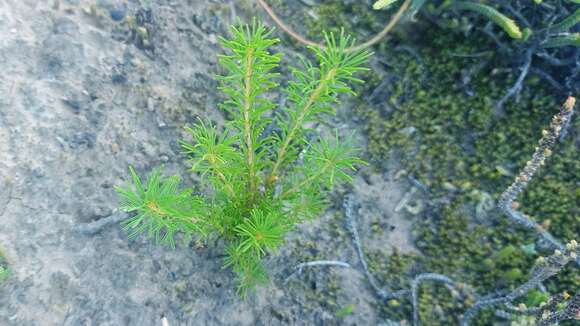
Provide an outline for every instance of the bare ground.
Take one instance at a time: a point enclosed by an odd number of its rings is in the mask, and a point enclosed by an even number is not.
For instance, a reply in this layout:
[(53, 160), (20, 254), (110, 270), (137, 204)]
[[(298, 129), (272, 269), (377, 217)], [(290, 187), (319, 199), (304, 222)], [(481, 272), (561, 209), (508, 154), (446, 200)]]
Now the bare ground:
[[(161, 325), (160, 318), (165, 315), (171, 325), (373, 325), (382, 323), (376, 311), (376, 300), (361, 273), (354, 269), (331, 269), (304, 271), (313, 275), (302, 285), (302, 274), (290, 283), (284, 283), (293, 265), (303, 261), (294, 253), (303, 251), (296, 239), (310, 239), (314, 245), (317, 257), (347, 261), (358, 269), (358, 261), (347, 234), (337, 238), (329, 226), (337, 215), (342, 222), (342, 208), (339, 194), (336, 203), (319, 221), (306, 224), (293, 234), (279, 256), (269, 258), (268, 264), (272, 272), (272, 283), (245, 302), (236, 295), (231, 271), (221, 269), (220, 247), (199, 248), (190, 243), (171, 250), (141, 238), (130, 240), (116, 224), (95, 235), (82, 235), (76, 227), (107, 217), (116, 211), (117, 199), (112, 186), (121, 183), (130, 164), (142, 173), (163, 164), (167, 173), (183, 173), (187, 165), (175, 141), (184, 137), (182, 127), (201, 116), (218, 121), (223, 119), (216, 105), (220, 100), (213, 77), (217, 72), (216, 56), (221, 50), (217, 42), (218, 35), (225, 35), (234, 15), (242, 13), (250, 6), (213, 1), (162, 0), (150, 1), (63, 0), (59, 1), (0, 0), (0, 220), (0, 244), (10, 264), (12, 276), (0, 289), (0, 325)], [(409, 215), (400, 204), (410, 185), (395, 178), (393, 171), (385, 174), (365, 172), (366, 176), (357, 178), (353, 189), (360, 213), (359, 227), (366, 247), (411, 250)], [(337, 317), (334, 309), (325, 304), (327, 273), (339, 283), (338, 305), (355, 304), (354, 312), (343, 318)], [(148, 44), (126, 24), (126, 15), (139, 16), (139, 24), (148, 30)], [(393, 226), (380, 235), (370, 235), (371, 222)], [(336, 118), (333, 124), (353, 127), (352, 122)], [(319, 301), (305, 295), (305, 290), (320, 294)]]

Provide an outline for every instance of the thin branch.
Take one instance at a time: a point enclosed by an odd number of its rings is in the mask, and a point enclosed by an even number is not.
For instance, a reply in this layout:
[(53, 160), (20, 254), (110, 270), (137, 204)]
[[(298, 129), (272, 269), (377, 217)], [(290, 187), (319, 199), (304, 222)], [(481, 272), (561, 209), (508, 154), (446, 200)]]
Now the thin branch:
[(359, 260), (363, 268), (364, 273), (376, 295), (384, 301), (385, 301), (393, 296), (388, 294), (389, 290), (387, 289), (381, 289), (378, 285), (375, 279), (368, 269), (368, 265), (365, 259), (361, 244), (353, 214), (352, 209), (352, 198), (349, 196), (347, 196), (344, 201), (343, 205), (345, 210), (345, 215), (348, 227), (350, 230), (353, 237), (353, 242), (355, 246)]
[(496, 105), (495, 109), (497, 113), (501, 112), (506, 101), (510, 98), (518, 95), (521, 90), (523, 86), (523, 82), (525, 78), (528, 74), (532, 60), (532, 55), (533, 53), (531, 48), (525, 53), (525, 59), (524, 63), (521, 68), (521, 72), (517, 79), (515, 84), (511, 87), (500, 101)]
[(567, 66), (573, 64), (576, 59), (574, 56), (569, 57), (571, 58), (561, 59), (557, 58), (549, 54), (545, 51), (541, 52), (539, 52), (535, 54), (537, 56), (547, 61), (550, 65), (555, 66)]
[(555, 275), (565, 267), (569, 262), (577, 260), (580, 253), (580, 248), (576, 241), (572, 241), (564, 247), (564, 251), (556, 250), (553, 255), (546, 258), (540, 257), (531, 272), (531, 278), (526, 282), (504, 296), (487, 298), (478, 300), (471, 308), (467, 310), (461, 322), (461, 326), (468, 326), (471, 319), (483, 308), (507, 304), (527, 294), (529, 290), (537, 287), (541, 283)]
[(542, 313), (538, 314), (537, 322), (536, 326), (545, 326), (554, 325), (566, 320), (580, 320), (580, 294), (576, 294), (574, 297), (565, 304), (565, 308), (561, 309), (558, 308), (558, 305), (563, 304), (566, 299), (563, 295), (559, 295), (552, 298), (551, 297), (549, 301), (545, 308), (549, 309), (543, 309)]
[(347, 263), (339, 261), (321, 260), (317, 261), (313, 261), (302, 263), (299, 264), (294, 267), (294, 271), (288, 276), (285, 282), (286, 284), (290, 278), (296, 274), (301, 274), (304, 268), (319, 267), (335, 267), (350, 268), (351, 266)]
[(482, 30), (484, 34), (488, 35), (494, 42), (500, 50), (507, 49), (507, 46), (499, 40), (499, 38), (493, 33), (492, 28), (494, 24), (492, 22), (488, 22)]
[(216, 168), (213, 169), (217, 172), (215, 172), (218, 177), (222, 182), (225, 186), (227, 191), (230, 196), (235, 196), (235, 192), (232, 183), (228, 180), (227, 179), (223, 173)]
[(564, 89), (562, 85), (556, 81), (553, 77), (541, 69), (532, 67), (529, 71), (537, 75), (542, 78), (546, 81), (554, 88), (559, 92), (562, 93)]
[(413, 326), (420, 326), (419, 314), (418, 299), (418, 293), (419, 287), (421, 282), (426, 281), (430, 281), (441, 282), (452, 286), (455, 284), (453, 280), (445, 275), (432, 273), (423, 273), (425, 274), (420, 274), (416, 276), (412, 282), (411, 289), (411, 293), (413, 312)]
[(319, 84), (309, 96), (308, 99), (300, 109), (300, 113), (294, 122), (294, 124), (290, 131), (285, 137), (284, 141), (280, 147), (277, 154), (277, 158), (269, 175), (267, 178), (267, 187), (271, 186), (276, 180), (278, 176), (278, 171), (283, 163), (288, 150), (294, 138), (302, 126), (309, 112), (321, 96), (323, 96), (329, 85), (335, 77), (338, 69), (334, 68), (328, 71), (325, 76), (321, 79)]
[(505, 304), (505, 308), (511, 312), (515, 314), (522, 315), (534, 315), (538, 313), (541, 309), (540, 307), (529, 307), (529, 308), (524, 305), (520, 306), (516, 306), (512, 303), (509, 302)]
[[(555, 143), (568, 125), (573, 112), (575, 101), (574, 97), (569, 97), (560, 110), (553, 118), (549, 128), (543, 131), (543, 135), (536, 150), (531, 159), (522, 170), (512, 185), (505, 190), (500, 197), (498, 205), (512, 221), (529, 229), (535, 230), (540, 237), (556, 248), (552, 256), (546, 258), (540, 257), (531, 271), (528, 280), (513, 291), (501, 291), (498, 296), (497, 292), (480, 297), (471, 308), (466, 311), (461, 322), (461, 326), (467, 326), (480, 310), (488, 307), (501, 306), (508, 311), (499, 310), (495, 311), (502, 316), (518, 314), (532, 315), (542, 311), (542, 319), (538, 325), (542, 326), (567, 319), (580, 318), (580, 301), (577, 294), (563, 310), (553, 311), (545, 311), (546, 307), (538, 308), (534, 307), (530, 308), (514, 306), (514, 301), (528, 293), (531, 289), (544, 287), (541, 283), (557, 274), (569, 263), (573, 261), (579, 263), (580, 247), (574, 239), (564, 246), (548, 232), (542, 228), (529, 217), (516, 210), (518, 205), (515, 200), (524, 189), (537, 171), (545, 162), (546, 158), (550, 156)], [(347, 225), (352, 235), (354, 245), (364, 273), (376, 295), (384, 302), (392, 298), (398, 298), (411, 295), (413, 314), (413, 326), (419, 326), (419, 313), (418, 294), (420, 283), (427, 280), (441, 282), (451, 286), (458, 285), (450, 277), (441, 274), (427, 273), (417, 275), (412, 281), (410, 290), (403, 290), (392, 292), (387, 288), (381, 289), (370, 272), (362, 248), (354, 217), (352, 197), (347, 195), (343, 203)], [(333, 261), (315, 261), (297, 265), (291, 276), (300, 271), (305, 267), (318, 266), (328, 266), (351, 267), (348, 263)]]
[(563, 250), (564, 246), (547, 231), (529, 217), (517, 210), (519, 204), (515, 201), (517, 197), (526, 187), (540, 167), (545, 164), (546, 159), (550, 156), (557, 140), (570, 119), (572, 115), (575, 103), (575, 97), (568, 97), (568, 98), (558, 113), (554, 116), (548, 129), (542, 131), (542, 137), (531, 159), (521, 171), (514, 181), (502, 194), (499, 200), (498, 207), (514, 222), (536, 232), (539, 236), (556, 249)]
[[(402, 18), (403, 14), (411, 4), (412, 0), (406, 0), (399, 9), (381, 31), (365, 42), (346, 49), (345, 52), (353, 52), (368, 48), (382, 40), (393, 28), (398, 22)], [(263, 0), (256, 0), (257, 2), (270, 17), (278, 27), (299, 43), (309, 46), (312, 46), (320, 48), (325, 48), (325, 46), (305, 38), (293, 30), (283, 22), (284, 21), (277, 16), (269, 5)]]
[(247, 149), (247, 158), (249, 178), (249, 192), (253, 194), (256, 186), (254, 160), (254, 148), (252, 134), (252, 129), (253, 127), (250, 120), (250, 112), (253, 106), (252, 96), (252, 84), (251, 84), (253, 77), (253, 49), (249, 49), (246, 60), (245, 65), (246, 70), (244, 75), (243, 84), (244, 89), (243, 94), (243, 110), (242, 112), (243, 116), (244, 136)]
[(113, 224), (116, 224), (128, 218), (127, 214), (122, 212), (116, 212), (111, 215), (93, 222), (84, 224), (77, 227), (78, 232), (84, 235), (93, 235), (98, 233), (107, 227)]

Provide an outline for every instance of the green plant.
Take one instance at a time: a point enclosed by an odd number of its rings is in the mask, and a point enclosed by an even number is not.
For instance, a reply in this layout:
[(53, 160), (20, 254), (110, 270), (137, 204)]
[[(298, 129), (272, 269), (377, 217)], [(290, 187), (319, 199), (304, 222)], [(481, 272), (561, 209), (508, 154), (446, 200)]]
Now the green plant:
[(335, 313), (336, 317), (340, 318), (344, 318), (349, 315), (353, 314), (354, 310), (355, 312), (356, 306), (353, 304), (348, 304), (341, 309)]
[[(359, 98), (366, 100), (374, 90), (378, 96), (369, 102), (361, 100), (355, 112), (367, 134), (370, 161), (379, 170), (385, 161), (398, 160), (417, 188), (423, 184), (432, 203), (444, 202), (450, 204), (436, 205), (423, 212), (413, 225), (419, 257), (407, 254), (398, 257), (385, 252), (368, 253), (369, 268), (380, 285), (389, 285), (393, 291), (409, 288), (410, 284), (392, 278), (412, 278), (414, 271), (438, 273), (447, 275), (456, 281), (471, 285), (480, 294), (491, 293), (499, 287), (512, 288), (524, 282), (538, 255), (549, 255), (541, 241), (537, 243), (529, 232), (520, 228), (512, 230), (507, 220), (491, 211), (477, 213), (481, 193), (487, 193), (495, 200), (515, 176), (517, 166), (524, 167), (538, 144), (533, 140), (549, 122), (549, 115), (558, 104), (549, 87), (536, 76), (530, 75), (529, 86), (522, 90), (520, 102), (511, 104), (504, 117), (493, 123), (487, 123), (493, 115), (493, 101), (514, 78), (512, 74), (494, 75), (490, 72), (501, 64), (496, 53), (488, 65), (472, 77), (467, 87), (458, 79), (464, 69), (480, 61), (481, 57), (457, 57), (461, 53), (480, 53), (493, 44), (485, 35), (477, 34), (472, 39), (456, 33), (448, 33), (429, 23), (420, 30), (413, 46), (416, 56), (388, 47), (377, 50), (376, 56), (389, 58), (392, 65), (386, 76), (367, 77), (365, 86), (371, 87), (367, 92), (361, 90)], [(574, 140), (580, 130), (580, 121), (572, 119), (567, 134), (551, 157), (546, 170), (541, 171), (518, 200), (526, 213), (548, 229), (558, 239), (565, 241), (579, 238), (580, 226), (577, 222), (578, 193), (575, 183), (579, 176), (580, 166), (577, 157), (577, 145)], [(422, 325), (459, 325), (458, 317), (470, 306), (469, 301), (452, 300), (446, 287), (426, 282), (420, 289), (419, 306)], [(544, 283), (550, 296), (567, 290), (572, 294), (580, 285), (576, 267), (571, 264), (566, 269)], [(378, 303), (383, 316), (392, 319), (408, 319), (412, 312), (404, 299), (400, 308)], [(481, 311), (472, 325), (490, 325), (499, 320), (492, 309)], [(525, 274), (515, 280), (504, 278), (504, 272), (519, 268)], [(408, 260), (407, 265), (389, 270), (386, 264), (402, 257)], [(535, 244), (535, 253), (524, 250), (521, 245)], [(393, 37), (393, 44), (405, 44), (403, 40)]]
[(499, 26), (511, 37), (515, 39), (521, 39), (523, 36), (523, 34), (518, 26), (515, 21), (509, 18), (494, 8), (490, 6), (485, 4), (465, 1), (459, 1), (454, 4), (456, 9), (462, 10), (466, 10), (475, 12), (480, 14), (484, 16)]
[(580, 22), (580, 8), (575, 10), (575, 12), (559, 22), (551, 26), (549, 29), (554, 32), (565, 32), (571, 29)]
[(7, 279), (9, 275), (10, 274), (8, 269), (6, 267), (2, 266), (0, 266), (0, 283)]
[[(411, 0), (410, 5), (406, 14), (407, 17), (409, 17), (413, 18), (417, 13), (424, 5), (426, 1), (427, 0)], [(376, 10), (388, 9), (389, 8), (394, 4), (398, 2), (400, 0), (377, 0), (373, 5), (373, 9)]]
[[(355, 42), (342, 33), (336, 39), (333, 34), (325, 35), (326, 45), (324, 49), (312, 47), (318, 66), (304, 60), (304, 70), (291, 69), (293, 78), (285, 90), (288, 106), (279, 108), (280, 113), (274, 113), (275, 104), (265, 93), (278, 87), (276, 71), (281, 55), (269, 53), (269, 48), (278, 42), (263, 25), (255, 23), (232, 28), (232, 39), (221, 39), (222, 45), (230, 51), (218, 59), (227, 74), (219, 77), (220, 89), (228, 96), (222, 106), (231, 118), (221, 132), (210, 122), (199, 121), (194, 127), (187, 129), (193, 141), (181, 141), (182, 147), (192, 160), (191, 171), (200, 174), (203, 181), (201, 189), (197, 192), (192, 189), (180, 190), (178, 177), (165, 178), (155, 170), (144, 184), (131, 167), (132, 185), (116, 188), (121, 198), (121, 209), (137, 213), (123, 223), (133, 237), (142, 233), (159, 241), (174, 247), (176, 233), (182, 233), (187, 237), (217, 237), (227, 244), (225, 264), (237, 274), (238, 290), (242, 294), (267, 280), (267, 273), (260, 259), (271, 253), (275, 253), (283, 241), (285, 234), (297, 224), (317, 216), (325, 207), (328, 193), (336, 183), (350, 181), (349, 171), (362, 162), (349, 139), (339, 139), (338, 134), (329, 140), (318, 136), (307, 127), (333, 112), (332, 105), (338, 102), (337, 96), (342, 93), (354, 94), (348, 83), (361, 83), (353, 74), (365, 70), (362, 66), (371, 54), (366, 51), (345, 52)], [(279, 130), (270, 133), (265, 130)]]
[[(446, 0), (441, 1), (413, 0), (376, 0), (371, 8), (376, 12), (400, 4), (399, 9), (388, 24), (396, 23), (401, 16), (403, 21), (413, 20), (420, 10), (422, 19), (419, 20), (416, 29), (430, 21), (450, 32), (473, 38), (484, 35), (494, 42), (492, 49), (499, 49), (505, 54), (499, 64), (518, 68), (519, 76), (495, 106), (495, 117), (504, 114), (504, 105), (511, 98), (518, 97), (529, 74), (538, 75), (553, 87), (561, 95), (577, 93), (578, 85), (575, 72), (576, 66), (577, 49), (580, 45), (580, 33), (576, 30), (580, 20), (580, 11), (577, 0), (571, 1), (492, 1), (474, 0), (468, 1)], [(316, 35), (322, 26), (326, 29), (336, 26), (346, 26), (350, 29), (354, 28), (350, 15), (354, 12), (359, 17), (354, 24), (358, 28), (374, 30), (377, 23), (384, 20), (384, 16), (369, 14), (371, 7), (359, 6), (355, 7), (351, 3), (343, 4), (339, 1), (327, 1), (316, 7), (317, 19), (312, 21), (310, 31)], [(492, 51), (485, 51), (480, 54), (486, 61)], [(406, 51), (412, 49), (405, 45)], [(373, 41), (368, 47), (377, 43)], [(406, 36), (410, 40), (414, 37)], [(498, 26), (501, 30), (493, 27)]]
[[(503, 13), (490, 5), (483, 3), (472, 1), (443, 1), (437, 11), (448, 8), (470, 11), (486, 17), (489, 21), (494, 22), (512, 38), (521, 41), (526, 41), (532, 34), (532, 26), (528, 26), (522, 31), (514, 19), (508, 17)], [(543, 26), (535, 26), (533, 27), (547, 33), (552, 38), (545, 41), (543, 48), (567, 46), (580, 46), (577, 33), (570, 33), (570, 35), (560, 36), (552, 33), (569, 33), (572, 28), (580, 22), (580, 9), (577, 9), (566, 17), (564, 13), (559, 13), (558, 17), (559, 21), (552, 25), (547, 27)], [(373, 9), (379, 10), (388, 8), (400, 0), (378, 0), (373, 4)], [(411, 17), (426, 4), (426, 0), (413, 0), (409, 9)], [(548, 19), (541, 19), (543, 23), (554, 20)], [(507, 7), (514, 11), (509, 5)], [(543, 39), (547, 35), (542, 35)]]
[(399, 0), (377, 0), (373, 5), (373, 9), (378, 10), (388, 8), (396, 2)]
[[(512, 37), (518, 39), (522, 37), (521, 32), (515, 22), (504, 15), (491, 6), (485, 4), (468, 1), (443, 1), (440, 5), (440, 9), (444, 9), (454, 5), (456, 9), (464, 10), (468, 10), (479, 13), (500, 26), (503, 29)], [(379, 10), (388, 9), (395, 3), (399, 2), (399, 0), (377, 0), (372, 6), (374, 10)], [(411, 18), (426, 4), (427, 0), (411, 0), (411, 4), (409, 8)]]
[(4, 256), (2, 252), (0, 250), (0, 284), (4, 282), (10, 275), (10, 270), (8, 267), (8, 265)]

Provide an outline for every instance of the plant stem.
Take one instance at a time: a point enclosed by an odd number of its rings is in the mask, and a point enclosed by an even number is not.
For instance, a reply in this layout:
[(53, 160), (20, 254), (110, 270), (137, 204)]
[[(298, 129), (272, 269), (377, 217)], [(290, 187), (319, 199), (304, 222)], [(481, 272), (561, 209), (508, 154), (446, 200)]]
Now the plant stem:
[(227, 180), (224, 174), (220, 172), (216, 172), (217, 175), (224, 184), (225, 185), (229, 195), (232, 196), (236, 195), (235, 194), (232, 184)]
[[(555, 238), (544, 228), (531, 218), (517, 209), (518, 205), (515, 201), (519, 194), (522, 193), (542, 165), (544, 165), (548, 157), (552, 155), (552, 150), (559, 138), (562, 132), (564, 132), (572, 116), (576, 100), (576, 98), (569, 96), (558, 113), (553, 118), (548, 128), (542, 131), (542, 137), (531, 158), (520, 172), (513, 182), (501, 195), (499, 199), (498, 207), (508, 216), (511, 221), (537, 233), (538, 235), (555, 249), (564, 250), (564, 245)], [(580, 265), (580, 257), (575, 261)]]
[(244, 136), (246, 144), (247, 154), (247, 159), (249, 179), (249, 191), (253, 194), (256, 188), (255, 177), (255, 170), (254, 153), (253, 142), (251, 132), (250, 110), (252, 109), (252, 97), (251, 82), (253, 71), (252, 69), (253, 65), (253, 49), (249, 49), (247, 54), (246, 63), (246, 69), (244, 77), (244, 101), (243, 112)]
[(287, 197), (288, 195), (298, 191), (302, 189), (306, 186), (311, 183), (325, 173), (330, 166), (331, 168), (331, 163), (329, 162), (328, 164), (324, 165), (324, 166), (320, 171), (320, 172), (313, 175), (308, 178), (307, 178), (289, 190), (284, 192), (280, 195), (280, 198), (283, 199)]
[(335, 77), (337, 72), (337, 68), (331, 68), (320, 82), (316, 89), (312, 92), (304, 106), (302, 107), (299, 115), (290, 131), (284, 141), (278, 152), (277, 159), (266, 181), (266, 188), (271, 187), (276, 180), (279, 169), (284, 159), (288, 149), (294, 137), (303, 124), (308, 112), (327, 87), (329, 81)]

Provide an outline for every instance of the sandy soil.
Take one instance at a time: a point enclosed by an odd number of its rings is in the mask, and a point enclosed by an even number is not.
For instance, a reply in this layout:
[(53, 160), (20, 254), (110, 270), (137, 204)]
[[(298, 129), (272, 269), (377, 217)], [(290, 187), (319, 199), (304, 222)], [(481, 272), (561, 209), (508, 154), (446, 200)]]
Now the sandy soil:
[[(233, 16), (244, 12), (250, 6), (217, 1), (177, 0), (138, 1), (90, 0), (0, 0), (0, 198), (0, 245), (10, 263), (12, 277), (0, 290), (0, 325), (161, 325), (161, 317), (165, 315), (171, 325), (374, 325), (382, 323), (374, 305), (376, 300), (361, 273), (354, 269), (336, 269), (312, 271), (308, 284), (301, 284), (301, 276), (289, 284), (283, 283), (292, 267), (302, 261), (293, 253), (300, 252), (296, 239), (312, 239), (319, 257), (346, 261), (358, 268), (358, 262), (348, 235), (337, 239), (328, 225), (343, 212), (338, 194), (336, 205), (319, 221), (304, 225), (292, 235), (280, 256), (267, 259), (273, 276), (271, 286), (259, 290), (256, 296), (244, 301), (235, 294), (231, 271), (221, 269), (220, 248), (197, 248), (193, 244), (169, 250), (144, 239), (129, 240), (118, 225), (113, 225), (94, 235), (84, 235), (77, 231), (78, 226), (107, 217), (115, 212), (117, 199), (112, 186), (121, 183), (130, 164), (143, 173), (163, 164), (167, 173), (183, 173), (187, 165), (175, 141), (185, 136), (181, 128), (201, 115), (218, 121), (223, 119), (215, 104), (220, 101), (212, 75), (217, 74), (216, 56), (221, 50), (217, 42), (218, 35), (225, 35)], [(394, 243), (404, 251), (412, 250), (409, 215), (400, 204), (411, 186), (395, 178), (394, 171), (383, 174), (366, 172), (356, 180), (354, 187), (355, 200), (360, 204), (360, 229), (365, 245), (372, 249), (390, 249)], [(356, 304), (355, 312), (342, 319), (324, 304), (327, 283), (325, 273), (334, 276), (340, 285), (339, 304)], [(135, 16), (139, 25), (147, 30), (147, 43), (125, 22), (128, 15)], [(388, 232), (372, 236), (370, 229), (373, 222), (391, 226)], [(316, 288), (322, 299), (317, 302), (303, 294), (306, 287)], [(336, 118), (332, 124), (353, 127), (352, 122)]]

